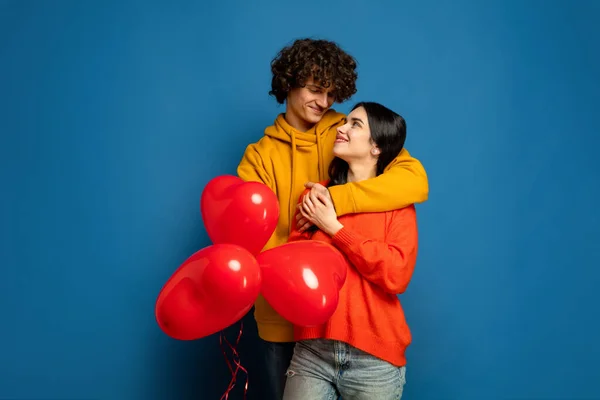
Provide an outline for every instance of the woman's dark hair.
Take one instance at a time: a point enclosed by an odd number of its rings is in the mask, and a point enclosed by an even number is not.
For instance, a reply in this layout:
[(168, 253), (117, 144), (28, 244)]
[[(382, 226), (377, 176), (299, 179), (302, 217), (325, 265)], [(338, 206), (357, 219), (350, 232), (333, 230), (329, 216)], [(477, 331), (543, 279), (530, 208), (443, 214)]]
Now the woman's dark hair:
[[(403, 117), (379, 103), (371, 102), (360, 102), (352, 108), (352, 111), (360, 107), (364, 108), (366, 112), (371, 134), (371, 141), (381, 150), (377, 161), (376, 170), (376, 175), (380, 175), (394, 158), (396, 158), (403, 148), (406, 138), (406, 123)], [(329, 171), (330, 181), (328, 186), (338, 185), (347, 183), (349, 167), (347, 162), (335, 156), (329, 167)]]
[(342, 102), (347, 100), (357, 92), (356, 85), (357, 75), (356, 70), (357, 64), (354, 58), (341, 49), (339, 45), (332, 41), (309, 39), (297, 39), (292, 45), (283, 48), (271, 62), (272, 82), (269, 94), (274, 96), (279, 104), (283, 104), (288, 94), (292, 89), (305, 86), (307, 80), (312, 76), (315, 82), (326, 88), (333, 85), (334, 89), (333, 94), (336, 102)]

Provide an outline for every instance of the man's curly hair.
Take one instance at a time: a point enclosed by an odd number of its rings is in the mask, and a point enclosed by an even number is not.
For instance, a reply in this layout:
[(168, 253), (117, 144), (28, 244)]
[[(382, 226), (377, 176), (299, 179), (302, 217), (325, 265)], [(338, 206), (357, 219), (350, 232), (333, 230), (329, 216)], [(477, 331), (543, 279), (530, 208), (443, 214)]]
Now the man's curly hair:
[(355, 59), (344, 51), (334, 41), (307, 39), (297, 39), (292, 45), (283, 48), (271, 62), (272, 78), (272, 88), (268, 95), (273, 95), (279, 104), (283, 104), (289, 92), (294, 88), (303, 87), (311, 76), (315, 82), (326, 88), (334, 86), (333, 94), (336, 102), (346, 101), (356, 93), (356, 85), (357, 75), (356, 71), (357, 63)]

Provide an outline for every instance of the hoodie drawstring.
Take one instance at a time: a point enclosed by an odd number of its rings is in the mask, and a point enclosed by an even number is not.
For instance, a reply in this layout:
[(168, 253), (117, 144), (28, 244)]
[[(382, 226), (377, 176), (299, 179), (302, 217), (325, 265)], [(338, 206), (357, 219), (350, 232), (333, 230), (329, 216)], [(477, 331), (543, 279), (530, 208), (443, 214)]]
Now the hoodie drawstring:
[[(295, 135), (293, 132), (291, 135), (292, 161), (291, 170), (291, 183), (289, 191), (289, 202), (290, 206), (289, 213), (289, 217), (290, 225), (289, 231), (290, 233), (296, 221), (294, 219), (298, 199), (293, 196), (294, 192), (295, 184), (296, 158), (296, 140)], [(321, 134), (316, 133), (316, 139), (318, 159), (318, 167), (319, 181), (316, 183), (324, 181), (326, 172), (323, 158)]]
[(288, 211), (289, 213), (289, 231), (290, 233), (295, 223), (294, 218), (298, 199), (293, 196), (295, 185), (296, 158), (296, 141), (295, 134), (291, 133), (292, 160), (291, 171), (291, 182), (289, 192), (289, 204), (290, 206)]
[(324, 164), (322, 146), (321, 139), (321, 135), (317, 133), (317, 146), (318, 160), (319, 182), (321, 182), (325, 180), (325, 168)]
[[(341, 119), (341, 115), (329, 110), (317, 125), (307, 132), (298, 132), (286, 122), (284, 114), (278, 115), (274, 125), (265, 129), (265, 135), (285, 142), (289, 138), (291, 146), (291, 175), (288, 199), (289, 209), (289, 233), (296, 221), (294, 220), (298, 198), (293, 195), (295, 195), (298, 155), (296, 154), (298, 146), (302, 147), (309, 146), (316, 142), (318, 182), (322, 182), (328, 178), (328, 165), (325, 166), (323, 150), (323, 135)], [(303, 180), (305, 175), (306, 171), (302, 171)], [(310, 137), (314, 134), (316, 138)], [(308, 168), (313, 168), (312, 165)]]

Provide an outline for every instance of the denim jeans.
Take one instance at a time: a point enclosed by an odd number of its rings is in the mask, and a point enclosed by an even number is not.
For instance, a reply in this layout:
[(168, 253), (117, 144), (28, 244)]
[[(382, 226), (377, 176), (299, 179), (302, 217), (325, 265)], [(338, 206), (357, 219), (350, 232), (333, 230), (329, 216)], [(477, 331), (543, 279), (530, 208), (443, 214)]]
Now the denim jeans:
[(284, 396), (284, 400), (335, 400), (340, 396), (345, 400), (397, 400), (401, 399), (406, 378), (405, 374), (406, 370), (404, 366), (398, 367), (342, 342), (322, 339), (297, 342), (288, 372)]
[(295, 342), (285, 342), (281, 343), (262, 341), (265, 345), (265, 367), (266, 385), (265, 390), (267, 394), (266, 400), (282, 400), (284, 389), (286, 382), (286, 372), (290, 364), (294, 351)]

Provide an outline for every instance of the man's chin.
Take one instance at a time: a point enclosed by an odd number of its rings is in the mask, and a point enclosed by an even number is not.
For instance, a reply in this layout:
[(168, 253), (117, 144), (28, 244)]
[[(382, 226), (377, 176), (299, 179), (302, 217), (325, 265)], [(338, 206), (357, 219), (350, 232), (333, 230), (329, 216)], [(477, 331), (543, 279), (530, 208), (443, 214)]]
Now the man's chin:
[(307, 116), (307, 120), (311, 122), (312, 123), (318, 123), (323, 117), (325, 113), (326, 112), (319, 114), (312, 112), (308, 115)]

